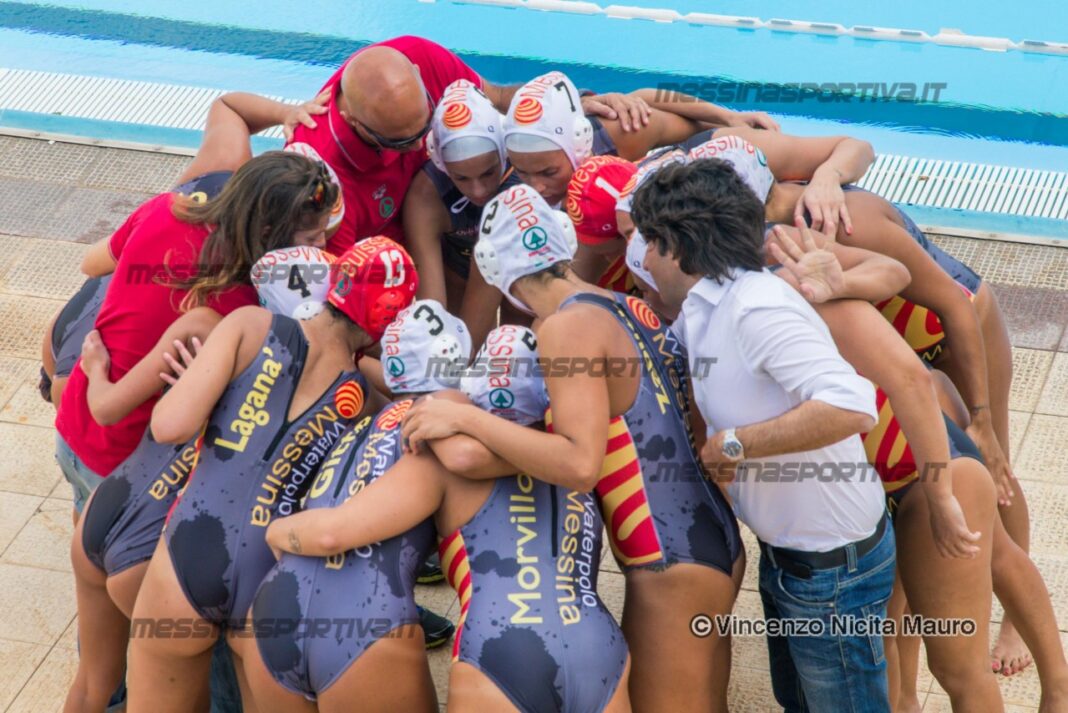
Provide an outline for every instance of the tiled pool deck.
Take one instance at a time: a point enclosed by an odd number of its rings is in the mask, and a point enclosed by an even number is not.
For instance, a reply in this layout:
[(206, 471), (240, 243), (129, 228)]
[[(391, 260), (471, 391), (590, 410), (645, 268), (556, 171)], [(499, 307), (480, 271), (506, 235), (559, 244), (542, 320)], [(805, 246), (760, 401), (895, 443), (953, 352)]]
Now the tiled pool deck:
[[(87, 245), (109, 235), (138, 204), (153, 194), (168, 189), (188, 159), (180, 156), (0, 136), (0, 710), (34, 712), (60, 710), (76, 666), (74, 585), (69, 562), (71, 492), (54, 461), (53, 408), (41, 400), (36, 388), (41, 339), (48, 321), (81, 282), (78, 267)], [(1012, 459), (1031, 506), (1033, 555), (1051, 591), (1063, 641), (1068, 644), (1068, 380), (1068, 249), (943, 237), (936, 242), (971, 265), (993, 285), (1009, 323), (1016, 371), (1011, 403)], [(731, 696), (732, 711), (775, 711), (762, 639), (735, 640)], [(1038, 679), (1033, 668), (1000, 684), (1009, 711), (1036, 711), (1039, 695)], [(623, 579), (606, 550), (600, 582), (601, 596), (618, 617), (623, 601)], [(755, 617), (761, 612), (755, 577), (755, 541), (747, 534), (750, 567), (735, 613)], [(451, 590), (445, 584), (420, 589), (422, 602), (455, 620), (459, 609)], [(949, 701), (923, 665), (919, 689), (925, 712), (949, 711)], [(449, 662), (447, 649), (430, 655), (441, 701)], [(1001, 608), (995, 606), (992, 636), (996, 633)]]

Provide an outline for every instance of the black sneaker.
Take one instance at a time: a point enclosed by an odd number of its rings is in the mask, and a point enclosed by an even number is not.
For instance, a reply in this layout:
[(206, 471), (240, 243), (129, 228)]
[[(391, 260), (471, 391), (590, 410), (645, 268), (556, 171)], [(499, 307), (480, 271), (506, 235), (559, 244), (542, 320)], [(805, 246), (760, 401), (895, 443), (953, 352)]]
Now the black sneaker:
[(441, 568), (439, 555), (433, 552), (420, 567), (417, 577), (417, 584), (432, 584), (444, 581), (445, 577)]
[(455, 625), (449, 620), (420, 606), (417, 606), (420, 616), (420, 623), (424, 631), (426, 649), (432, 649), (440, 647), (447, 643), (455, 631)]

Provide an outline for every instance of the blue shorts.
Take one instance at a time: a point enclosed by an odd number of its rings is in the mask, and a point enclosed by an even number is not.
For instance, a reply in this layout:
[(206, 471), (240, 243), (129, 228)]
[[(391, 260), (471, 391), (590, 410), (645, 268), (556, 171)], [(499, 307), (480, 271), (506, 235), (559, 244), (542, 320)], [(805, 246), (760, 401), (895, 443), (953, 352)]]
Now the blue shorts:
[(57, 432), (56, 439), (56, 459), (65, 477), (72, 487), (75, 508), (77, 512), (81, 513), (89, 497), (105, 479), (85, 465)]

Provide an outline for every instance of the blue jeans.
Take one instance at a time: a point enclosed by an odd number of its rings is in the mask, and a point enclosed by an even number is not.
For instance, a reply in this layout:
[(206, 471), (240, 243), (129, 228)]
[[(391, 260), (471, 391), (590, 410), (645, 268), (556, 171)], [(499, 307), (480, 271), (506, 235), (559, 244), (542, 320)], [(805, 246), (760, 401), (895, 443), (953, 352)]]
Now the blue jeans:
[(889, 713), (888, 689), (882, 636), (878, 630), (863, 632), (832, 629), (832, 625), (886, 618), (886, 605), (893, 587), (896, 559), (893, 527), (887, 527), (880, 542), (861, 558), (851, 557), (849, 564), (829, 569), (813, 570), (810, 580), (796, 577), (775, 566), (764, 554), (760, 561), (760, 591), (766, 620), (817, 620), (823, 624), (823, 633), (807, 631), (805, 635), (767, 637), (773, 691), (776, 699), (787, 713)]

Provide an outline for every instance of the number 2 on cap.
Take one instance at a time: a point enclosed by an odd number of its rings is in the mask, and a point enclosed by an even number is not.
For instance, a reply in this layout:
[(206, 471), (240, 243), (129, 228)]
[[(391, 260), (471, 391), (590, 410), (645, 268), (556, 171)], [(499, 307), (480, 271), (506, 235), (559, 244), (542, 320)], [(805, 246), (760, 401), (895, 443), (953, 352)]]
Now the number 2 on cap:
[(397, 287), (403, 284), (405, 280), (405, 270), (403, 254), (398, 250), (392, 249), (380, 254), (380, 257), (386, 268), (386, 273), (383, 285), (386, 288), (390, 288)]

